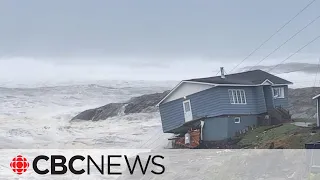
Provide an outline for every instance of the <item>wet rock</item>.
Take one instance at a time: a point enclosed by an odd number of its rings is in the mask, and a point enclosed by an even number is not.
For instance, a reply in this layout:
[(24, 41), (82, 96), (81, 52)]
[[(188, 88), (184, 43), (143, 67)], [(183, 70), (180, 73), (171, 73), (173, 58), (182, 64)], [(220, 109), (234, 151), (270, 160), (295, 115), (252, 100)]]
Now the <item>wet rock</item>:
[[(73, 118), (71, 119), (74, 120), (78, 119), (85, 120), (92, 120), (94, 121), (106, 119), (110, 117), (116, 116), (120, 114), (143, 113), (154, 112), (158, 111), (158, 108), (154, 106), (165, 96), (170, 92), (166, 91), (162, 93), (157, 93), (144, 95), (137, 97), (132, 98), (128, 101), (123, 103), (112, 103), (98, 108), (86, 110), (87, 111), (82, 112)], [(316, 103), (312, 99), (315, 95), (320, 94), (320, 88), (302, 88), (300, 89), (289, 89), (289, 110), (293, 118), (306, 118), (311, 119), (315, 117), (316, 111)]]
[(92, 109), (86, 110), (82, 112), (70, 120), (90, 120), (94, 121), (103, 120), (107, 119), (107, 118), (123, 114), (123, 115), (135, 113), (150, 112), (154, 112), (158, 111), (158, 108), (156, 107), (157, 103), (169, 93), (169, 91), (166, 91), (162, 93), (157, 93), (144, 95), (132, 98), (128, 101), (123, 103), (111, 103), (104, 106)]

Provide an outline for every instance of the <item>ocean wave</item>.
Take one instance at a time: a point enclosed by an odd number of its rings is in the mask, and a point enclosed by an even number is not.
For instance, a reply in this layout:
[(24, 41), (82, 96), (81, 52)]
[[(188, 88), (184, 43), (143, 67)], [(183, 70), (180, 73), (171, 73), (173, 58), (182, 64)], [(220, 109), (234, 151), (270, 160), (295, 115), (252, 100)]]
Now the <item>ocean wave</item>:
[[(154, 141), (160, 137), (165, 136), (161, 130), (160, 115), (156, 112), (146, 112), (127, 115), (124, 114), (124, 107), (115, 117), (109, 118), (105, 121), (94, 122), (90, 121), (68, 122), (72, 117), (83, 110), (97, 107), (114, 102), (124, 102), (137, 95), (159, 92), (169, 88), (164, 87), (150, 86), (146, 84), (139, 84), (135, 86), (134, 83), (117, 84), (106, 84), (98, 85), (94, 84), (74, 85), (47, 87), (36, 87), (28, 88), (22, 87), (16, 88), (0, 87), (0, 120), (2, 125), (0, 127), (0, 148), (135, 148), (139, 148), (151, 137)], [(148, 147), (152, 143), (148, 142), (145, 146)], [(162, 142), (158, 140), (159, 143), (153, 143), (158, 145)]]
[(14, 136), (26, 137), (29, 136), (31, 137), (32, 135), (29, 131), (21, 128), (16, 128), (18, 129), (10, 129), (7, 133), (7, 135), (11, 137)]

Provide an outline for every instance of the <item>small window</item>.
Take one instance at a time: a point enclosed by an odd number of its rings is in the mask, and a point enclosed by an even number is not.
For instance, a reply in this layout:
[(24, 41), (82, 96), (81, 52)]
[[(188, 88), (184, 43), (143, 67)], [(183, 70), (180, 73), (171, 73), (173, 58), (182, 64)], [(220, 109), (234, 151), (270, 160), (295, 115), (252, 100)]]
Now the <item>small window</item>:
[(185, 101), (184, 104), (184, 108), (185, 112), (189, 112), (191, 110), (190, 105), (190, 101), (188, 100), (189, 101)]
[(284, 98), (284, 87), (276, 87), (274, 88), (273, 89), (273, 95), (275, 99), (280, 98)]
[(228, 90), (229, 94), (230, 102), (232, 104), (246, 104), (246, 98), (245, 91), (242, 89), (230, 89)]
[(240, 123), (241, 119), (240, 117), (235, 117), (234, 120), (235, 123)]

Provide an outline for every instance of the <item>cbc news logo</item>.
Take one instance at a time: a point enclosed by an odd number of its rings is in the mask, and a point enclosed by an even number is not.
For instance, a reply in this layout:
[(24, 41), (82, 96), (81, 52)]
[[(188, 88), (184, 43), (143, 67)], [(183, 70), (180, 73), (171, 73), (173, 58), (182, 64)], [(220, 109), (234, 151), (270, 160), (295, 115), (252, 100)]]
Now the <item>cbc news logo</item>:
[(29, 167), (29, 163), (26, 158), (20, 155), (19, 155), (15, 157), (11, 160), (10, 166), (13, 171), (14, 172), (19, 175), (20, 175), (27, 171), (28, 167)]
[[(141, 156), (137, 155), (135, 157), (124, 155), (103, 155), (94, 158), (89, 155), (81, 156), (83, 155), (75, 155), (70, 158), (66, 158), (65, 156), (61, 155), (50, 155), (52, 156), (40, 155), (36, 156), (33, 161), (29, 164), (28, 159), (22, 156), (23, 155), (18, 155), (11, 160), (10, 166), (13, 172), (19, 175), (21, 175), (26, 172), (31, 164), (33, 171), (38, 174), (41, 175), (49, 174), (54, 175), (62, 175), (67, 173), (68, 171), (76, 175), (86, 174), (90, 175), (91, 169), (97, 169), (101, 175), (121, 175), (124, 173), (111, 168), (116, 167), (125, 166), (127, 170), (132, 175), (140, 172), (144, 175), (148, 172), (156, 175), (160, 175), (165, 172), (165, 168), (163, 164), (159, 163), (159, 160), (163, 160), (165, 158), (160, 155), (146, 155), (142, 161)], [(50, 166), (46, 169), (42, 169), (38, 167), (39, 161), (46, 162)], [(76, 161), (84, 163), (85, 166), (80, 168), (73, 165)], [(126, 163), (120, 164), (119, 160), (123, 161)]]

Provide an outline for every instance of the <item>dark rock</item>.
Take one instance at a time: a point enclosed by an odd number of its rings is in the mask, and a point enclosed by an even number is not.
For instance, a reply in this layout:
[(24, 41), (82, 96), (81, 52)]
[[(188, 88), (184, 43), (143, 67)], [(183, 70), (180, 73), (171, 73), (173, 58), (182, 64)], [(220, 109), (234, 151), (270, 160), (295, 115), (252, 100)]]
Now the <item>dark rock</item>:
[(93, 109), (86, 110), (82, 112), (73, 118), (71, 119), (74, 120), (90, 120), (94, 121), (103, 120), (107, 119), (107, 118), (116, 116), (120, 114), (128, 114), (146, 112), (154, 112), (159, 110), (155, 107), (160, 100), (166, 96), (169, 92), (170, 91), (166, 91), (162, 93), (157, 93), (144, 95), (137, 97), (132, 98), (128, 101), (124, 103), (111, 103), (104, 106)]
[(167, 91), (163, 93), (159, 93), (144, 95), (137, 97), (135, 97), (129, 100), (124, 112), (125, 114), (134, 113), (138, 113), (147, 108), (150, 107), (156, 106), (163, 97), (168, 94), (168, 91)]
[(77, 119), (86, 120), (92, 120), (92, 119), (94, 116), (96, 112), (96, 109), (88, 109), (90, 110), (86, 110), (82, 112), (73, 118), (71, 119), (73, 120)]
[[(169, 93), (169, 91), (166, 91), (162, 93), (157, 93), (144, 95), (137, 97), (132, 98), (128, 101), (123, 103), (112, 103), (98, 108), (87, 110), (72, 118), (72, 120), (80, 119), (83, 120), (95, 120), (93, 121), (99, 120), (108, 119), (106, 118), (116, 116), (120, 113), (126, 114), (146, 112), (155, 112), (159, 110), (155, 106), (161, 99)], [(289, 110), (293, 118), (304, 118), (313, 119), (316, 113), (316, 106), (315, 101), (312, 100), (312, 97), (320, 93), (320, 88), (301, 88), (299, 89), (289, 89)]]

